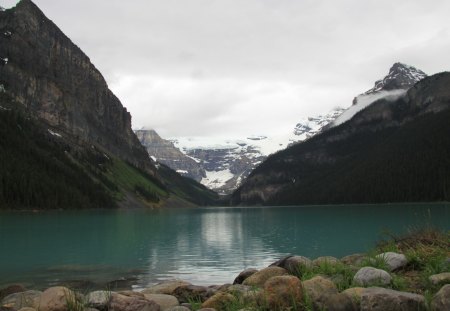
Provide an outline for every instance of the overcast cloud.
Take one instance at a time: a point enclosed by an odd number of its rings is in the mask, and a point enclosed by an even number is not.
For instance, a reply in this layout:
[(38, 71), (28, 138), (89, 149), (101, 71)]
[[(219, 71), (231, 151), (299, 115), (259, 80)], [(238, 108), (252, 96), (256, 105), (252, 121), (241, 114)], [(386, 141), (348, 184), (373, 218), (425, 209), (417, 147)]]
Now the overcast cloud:
[[(225, 136), (236, 137), (254, 134), (267, 134), (290, 130), (303, 117), (324, 113), (337, 106), (349, 107), (354, 96), (371, 88), (376, 80), (386, 75), (391, 65), (398, 61), (412, 65), (430, 74), (450, 69), (450, 32), (448, 20), (450, 1), (446, 0), (321, 0), (137, 0), (127, 1), (105, 0), (33, 0), (87, 55), (103, 74), (110, 87), (132, 114), (134, 128), (145, 126), (155, 128), (163, 137), (186, 136)], [(12, 7), (17, 1), (0, 0), (2, 6)]]

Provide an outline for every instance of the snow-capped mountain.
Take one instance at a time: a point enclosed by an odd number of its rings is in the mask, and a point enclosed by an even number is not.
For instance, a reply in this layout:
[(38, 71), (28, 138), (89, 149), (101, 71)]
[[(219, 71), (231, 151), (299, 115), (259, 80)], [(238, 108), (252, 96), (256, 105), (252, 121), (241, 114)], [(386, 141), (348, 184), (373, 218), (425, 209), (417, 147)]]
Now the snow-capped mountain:
[(427, 76), (424, 72), (412, 66), (401, 63), (395, 63), (390, 69), (388, 75), (381, 79), (375, 82), (374, 87), (354, 98), (353, 105), (344, 111), (334, 122), (330, 123), (329, 127), (336, 126), (341, 124), (351, 119), (355, 114), (364, 109), (374, 102), (380, 99), (386, 99), (390, 101), (393, 101), (404, 95), (409, 88)]
[[(138, 134), (139, 138), (154, 159), (169, 166), (183, 175), (197, 179), (203, 184), (221, 194), (228, 194), (235, 190), (250, 173), (254, 169), (271, 154), (286, 148), (290, 145), (307, 139), (326, 129), (340, 124), (350, 119), (358, 112), (377, 100), (382, 98), (394, 100), (401, 96), (413, 85), (425, 77), (425, 73), (413, 67), (400, 63), (395, 63), (391, 68), (388, 75), (382, 79), (375, 82), (375, 87), (357, 96), (353, 101), (353, 105), (346, 109), (342, 108), (336, 108), (326, 114), (302, 119), (294, 126), (292, 131), (281, 135), (258, 135), (235, 139), (227, 138), (181, 137), (170, 138), (166, 140), (160, 138), (153, 141), (144, 138), (155, 137), (155, 135)], [(177, 149), (182, 152), (177, 153), (172, 149)], [(181, 153), (186, 157), (180, 156)]]
[(267, 156), (281, 150), (286, 148), (290, 145), (304, 140), (316, 134), (326, 125), (342, 113), (343, 108), (336, 108), (327, 114), (303, 119), (293, 128), (292, 132), (281, 135), (266, 136), (260, 135), (249, 136), (241, 139), (216, 139), (196, 137), (179, 137), (170, 139), (178, 149), (190, 157), (197, 160), (202, 166), (206, 173), (206, 177), (201, 180), (201, 183), (221, 194), (227, 194), (236, 189), (255, 167), (265, 160)]

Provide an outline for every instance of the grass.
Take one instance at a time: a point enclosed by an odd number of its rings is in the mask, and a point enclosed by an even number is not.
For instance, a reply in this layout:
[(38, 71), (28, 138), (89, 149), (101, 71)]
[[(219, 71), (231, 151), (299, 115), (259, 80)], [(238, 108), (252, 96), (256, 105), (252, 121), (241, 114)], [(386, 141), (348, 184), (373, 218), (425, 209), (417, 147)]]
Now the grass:
[(158, 202), (160, 198), (168, 196), (168, 192), (162, 186), (157, 184), (155, 181), (151, 180), (150, 176), (146, 176), (140, 171), (131, 165), (119, 159), (113, 159), (112, 162), (113, 162), (109, 172), (106, 173), (109, 178), (122, 190), (116, 193), (116, 198), (120, 200), (124, 198), (125, 195), (123, 191), (133, 192), (137, 194), (145, 200), (152, 202)]

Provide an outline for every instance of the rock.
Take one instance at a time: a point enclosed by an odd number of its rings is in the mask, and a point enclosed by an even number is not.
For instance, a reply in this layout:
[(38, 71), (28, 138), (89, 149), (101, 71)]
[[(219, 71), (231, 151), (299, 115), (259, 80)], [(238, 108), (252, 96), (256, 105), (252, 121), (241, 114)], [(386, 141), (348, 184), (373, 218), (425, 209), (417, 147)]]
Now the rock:
[(366, 288), (360, 287), (352, 287), (354, 288), (350, 288), (343, 291), (342, 294), (347, 295), (351, 300), (359, 305), (363, 293), (365, 289)]
[(436, 311), (446, 311), (450, 310), (450, 284), (447, 284), (442, 287), (436, 294), (433, 298), (431, 304), (431, 310)]
[(300, 306), (303, 302), (303, 290), (302, 285), (299, 279), (294, 276), (287, 275), (283, 276), (276, 276), (271, 278), (265, 282), (264, 287), (264, 294), (266, 305), (270, 310), (284, 310), (294, 306)]
[(152, 286), (141, 291), (141, 293), (146, 294), (165, 294), (172, 295), (175, 290), (176, 289), (181, 286), (192, 285), (191, 283), (180, 280), (174, 280), (166, 282), (165, 282)]
[(80, 303), (77, 298), (74, 292), (69, 289), (65, 287), (59, 286), (51, 287), (44, 291), (42, 294), (39, 307), (39, 311), (67, 311), (68, 305), (72, 304), (76, 304)]
[(436, 274), (429, 277), (430, 282), (434, 285), (445, 284), (446, 284), (450, 283), (450, 272), (443, 272), (445, 273)]
[(233, 282), (233, 284), (242, 284), (245, 279), (246, 279), (255, 273), (259, 271), (258, 270), (253, 268), (248, 268), (243, 271), (237, 276)]
[(155, 301), (150, 301), (140, 297), (131, 297), (115, 293), (113, 293), (110, 302), (109, 306), (108, 311), (160, 311), (161, 309), (159, 305)]
[(336, 258), (331, 256), (321, 256), (323, 257), (319, 257), (312, 261), (312, 264), (315, 266), (319, 266), (327, 263), (333, 265), (337, 264), (339, 261), (340, 260)]
[(363, 267), (354, 275), (353, 281), (356, 285), (365, 286), (378, 286), (389, 285), (392, 279), (390, 275), (386, 271), (370, 267)]
[(16, 293), (25, 292), (26, 290), (26, 288), (21, 285), (17, 284), (14, 284), (1, 289), (0, 290), (0, 301), (5, 297), (12, 294)]
[(16, 310), (26, 307), (30, 307), (36, 309), (39, 307), (40, 301), (42, 295), (41, 291), (30, 290), (28, 291), (11, 294), (5, 297), (1, 302), (1, 306), (12, 308)]
[(386, 252), (378, 255), (375, 257), (384, 259), (390, 271), (393, 271), (403, 267), (408, 263), (408, 261), (405, 255), (393, 252)]
[(343, 263), (347, 265), (358, 266), (360, 266), (364, 260), (367, 256), (366, 255), (361, 253), (356, 253), (358, 254), (354, 254), (343, 257), (339, 260)]
[(259, 298), (259, 294), (262, 290), (253, 288), (255, 287), (238, 284), (230, 286), (226, 291), (242, 301), (246, 303), (255, 303), (257, 302)]
[(143, 294), (143, 293), (130, 290), (125, 290), (127, 291), (122, 291), (116, 292), (119, 294), (130, 297), (134, 297), (145, 298), (145, 294)]
[(177, 287), (173, 293), (173, 295), (182, 303), (189, 302), (189, 300), (198, 300), (202, 302), (206, 301), (209, 297), (213, 296), (216, 292), (216, 291), (210, 288), (202, 286), (190, 285), (184, 285), (184, 286)]
[(214, 295), (208, 299), (202, 304), (202, 308), (211, 308), (219, 310), (225, 310), (227, 306), (235, 301), (236, 301), (236, 297), (228, 293), (223, 292), (219, 292)]
[(333, 282), (321, 276), (317, 276), (309, 280), (303, 281), (303, 287), (306, 293), (312, 302), (314, 308), (319, 310), (324, 309), (327, 304), (328, 306), (328, 300), (330, 296), (338, 295), (338, 290)]
[(286, 256), (276, 261), (269, 265), (269, 267), (276, 266), (276, 267), (280, 267), (284, 268), (286, 260), (292, 257), (293, 257), (293, 255), (289, 255), (287, 256)]
[(93, 291), (95, 292), (90, 292), (85, 298), (86, 305), (89, 307), (94, 308), (101, 310), (105, 310), (107, 307), (109, 303), (111, 298), (112, 292), (108, 291)]
[(198, 309), (198, 311), (216, 311), (216, 309), (212, 308), (200, 308), (202, 309)]
[(25, 307), (18, 310), (19, 311), (36, 311), (36, 309), (34, 308), (29, 307)]
[(397, 291), (394, 290), (376, 287), (371, 287), (364, 290), (361, 297), (361, 311), (408, 311), (412, 310), (417, 311), (426, 310), (425, 303), (425, 298), (421, 295)]
[(271, 266), (266, 268), (265, 268), (255, 273), (246, 279), (243, 283), (243, 285), (255, 286), (263, 288), (265, 282), (272, 277), (277, 276), (287, 275), (288, 273), (286, 269), (279, 267), (275, 266)]
[(179, 301), (178, 300), (175, 296), (163, 294), (145, 294), (145, 298), (149, 300), (151, 300), (155, 302), (160, 306), (163, 311), (179, 305)]
[(172, 307), (164, 311), (190, 311), (192, 310), (187, 307), (183, 306), (174, 306), (176, 307)]
[(319, 310), (341, 311), (359, 311), (359, 304), (346, 295), (342, 293), (331, 295), (329, 296), (324, 298), (322, 305), (323, 307)]
[(302, 256), (292, 256), (285, 260), (283, 268), (284, 268), (290, 273), (296, 275), (301, 276), (301, 272), (304, 267), (308, 268), (312, 266), (312, 262), (309, 258)]

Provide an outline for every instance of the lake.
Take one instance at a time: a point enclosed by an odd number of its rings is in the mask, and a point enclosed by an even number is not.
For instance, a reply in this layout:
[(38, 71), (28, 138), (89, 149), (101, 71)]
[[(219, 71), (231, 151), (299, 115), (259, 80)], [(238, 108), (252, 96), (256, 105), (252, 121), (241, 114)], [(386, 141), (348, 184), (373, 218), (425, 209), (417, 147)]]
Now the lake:
[(450, 230), (450, 204), (397, 204), (391, 205), (313, 206), (283, 207), (216, 207), (189, 209), (147, 210), (106, 210), (23, 212), (0, 212), (0, 287), (13, 283), (21, 283), (33, 288), (41, 288), (61, 284), (77, 287), (103, 288), (108, 287), (125, 287), (141, 288), (167, 279), (178, 278), (200, 285), (222, 284), (231, 282), (240, 271), (250, 267), (261, 268), (288, 254), (302, 255), (312, 258), (325, 255), (340, 257), (354, 253), (367, 251), (386, 233), (404, 233), (411, 229), (432, 225), (446, 230)]

